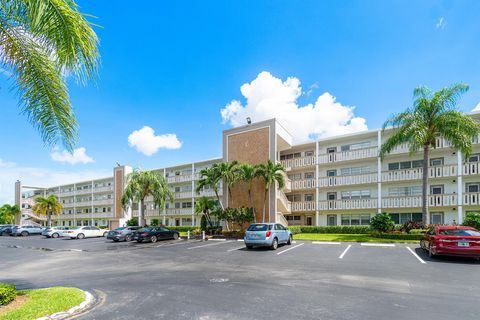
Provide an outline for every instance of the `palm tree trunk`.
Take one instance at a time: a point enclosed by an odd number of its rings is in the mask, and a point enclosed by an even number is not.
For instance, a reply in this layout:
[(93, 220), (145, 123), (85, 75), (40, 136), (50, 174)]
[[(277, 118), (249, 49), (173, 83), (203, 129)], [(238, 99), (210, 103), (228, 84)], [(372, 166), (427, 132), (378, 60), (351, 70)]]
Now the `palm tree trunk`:
[(423, 166), (422, 187), (422, 219), (423, 223), (427, 224), (429, 219), (428, 218), (428, 204), (427, 199), (428, 177), (428, 172), (429, 150), (429, 146), (424, 146), (423, 155)]
[(144, 200), (143, 198), (140, 202), (139, 211), (138, 223), (140, 227), (143, 227), (144, 225), (143, 212)]
[(262, 219), (262, 223), (265, 223), (266, 207), (267, 198), (268, 192), (268, 188), (265, 189), (264, 200), (263, 208)]
[(256, 212), (255, 208), (253, 204), (253, 199), (251, 193), (251, 187), (248, 188), (248, 193), (250, 205), (253, 211), (254, 217), (254, 223), (256, 223)]
[(47, 214), (47, 224), (48, 228), (51, 228), (51, 214), (50, 210)]
[(218, 189), (216, 188), (214, 188), (214, 192), (216, 196), (217, 200), (218, 201), (220, 205), (222, 210), (224, 210), (224, 207), (222, 201), (221, 201), (218, 193)]

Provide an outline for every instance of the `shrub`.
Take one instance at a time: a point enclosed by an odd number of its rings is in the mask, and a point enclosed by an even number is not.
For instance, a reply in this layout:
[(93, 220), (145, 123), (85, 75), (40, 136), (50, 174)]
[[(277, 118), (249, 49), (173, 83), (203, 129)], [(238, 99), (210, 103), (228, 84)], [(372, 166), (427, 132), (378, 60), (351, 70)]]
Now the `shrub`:
[(395, 226), (393, 221), (391, 217), (388, 213), (380, 213), (382, 214), (378, 214), (371, 218), (370, 222), (370, 226), (374, 231), (381, 232), (388, 232), (393, 230)]
[(128, 226), (138, 226), (138, 218), (134, 217), (130, 219), (126, 222), (127, 227)]
[(151, 224), (149, 225), (154, 226), (159, 226), (160, 222), (159, 219), (152, 219), (151, 222)]
[(6, 305), (15, 299), (17, 294), (16, 289), (17, 288), (13, 285), (2, 283), (0, 283), (0, 306)]
[(167, 229), (176, 230), (174, 231), (183, 232), (192, 231), (199, 228), (197, 227), (199, 226), (166, 226)]
[(370, 226), (292, 226), (288, 228), (293, 234), (304, 233), (311, 233), (332, 234), (367, 234), (371, 232)]
[(408, 233), (410, 233), (411, 230), (416, 229), (423, 229), (424, 227), (424, 223), (411, 220), (406, 222), (401, 226), (400, 231)]
[(410, 234), (402, 233), (404, 234), (398, 233), (372, 233), (371, 236), (377, 238), (387, 239), (402, 240), (420, 240), (424, 237), (423, 236), (422, 234)]
[(464, 226), (469, 226), (474, 228), (478, 230), (480, 230), (480, 213), (478, 212), (471, 212), (467, 213), (463, 223)]
[(220, 232), (226, 237), (231, 238), (237, 238), (239, 239), (243, 238), (244, 234), (245, 233), (239, 230), (235, 230), (233, 231), (224, 231)]

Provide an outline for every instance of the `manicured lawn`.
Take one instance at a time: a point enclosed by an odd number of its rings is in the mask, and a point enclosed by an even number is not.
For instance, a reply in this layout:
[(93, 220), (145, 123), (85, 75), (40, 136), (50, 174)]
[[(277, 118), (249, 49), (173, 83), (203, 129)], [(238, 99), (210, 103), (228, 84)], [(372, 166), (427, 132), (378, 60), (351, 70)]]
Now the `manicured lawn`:
[(85, 298), (85, 294), (80, 290), (76, 288), (56, 287), (52, 287), (52, 288), (38, 289), (19, 291), (18, 295), (26, 295), (30, 298), (17, 309), (11, 310), (9, 312), (0, 315), (0, 320), (29, 320), (52, 314), (57, 312), (66, 311), (72, 307), (76, 306), (83, 302)]
[(418, 243), (418, 240), (409, 240), (387, 239), (373, 237), (368, 234), (330, 234), (308, 233), (300, 233), (293, 236), (295, 240), (300, 240), (323, 241), (348, 242), (366, 242), (389, 243)]

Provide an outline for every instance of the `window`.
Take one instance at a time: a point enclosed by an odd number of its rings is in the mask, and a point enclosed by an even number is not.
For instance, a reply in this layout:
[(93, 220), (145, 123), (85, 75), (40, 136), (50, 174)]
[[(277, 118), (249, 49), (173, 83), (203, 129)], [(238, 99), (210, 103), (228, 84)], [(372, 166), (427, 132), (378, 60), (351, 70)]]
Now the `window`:
[(468, 183), (466, 186), (466, 192), (480, 192), (480, 183)]
[(327, 195), (327, 200), (336, 200), (337, 193), (335, 192), (328, 192)]
[(337, 152), (337, 147), (331, 147), (327, 148), (327, 153), (333, 153)]
[(327, 215), (327, 225), (331, 226), (336, 225), (337, 225), (337, 216), (335, 215)]
[(431, 187), (431, 194), (435, 195), (438, 194), (443, 194), (443, 185), (434, 185), (432, 186)]
[(180, 192), (180, 188), (178, 185), (176, 188), (175, 186), (174, 192)]
[(431, 215), (431, 224), (443, 224), (443, 212), (432, 212)]
[(315, 177), (315, 173), (313, 172), (308, 172), (304, 173), (304, 178), (307, 179), (314, 179)]
[(352, 199), (369, 198), (371, 197), (371, 193), (370, 190), (356, 190), (352, 191), (342, 191), (341, 194), (341, 198), (344, 199)]
[(336, 176), (337, 172), (336, 170), (328, 170), (327, 172), (327, 176), (330, 177)]
[(358, 167), (342, 168), (341, 171), (341, 175), (355, 175), (359, 174), (370, 173), (371, 171), (370, 167), (366, 166), (367, 167)]
[(430, 165), (433, 166), (439, 166), (443, 165), (444, 161), (444, 159), (442, 158), (434, 158), (436, 159), (431, 159), (430, 161)]
[(301, 153), (299, 152), (295, 153), (293, 155), (294, 158), (301, 158)]
[(314, 151), (305, 151), (305, 156), (307, 157), (314, 156)]
[(175, 208), (177, 209), (181, 207), (181, 203), (177, 202), (174, 204), (174, 208)]
[(393, 187), (389, 188), (388, 193), (388, 195), (393, 197), (400, 196), (404, 196), (421, 195), (422, 191), (422, 190), (421, 186), (413, 186), (409, 187)]
[(302, 175), (299, 173), (295, 174), (292, 174), (288, 176), (291, 180), (300, 180), (302, 179)]
[(192, 203), (190, 202), (183, 202), (182, 204), (182, 208), (190, 208), (192, 207)]
[(412, 163), (411, 161), (407, 161), (405, 162), (401, 162), (400, 165), (400, 169), (408, 169), (412, 168)]
[(342, 214), (341, 217), (341, 225), (369, 225), (370, 221), (370, 215), (368, 214), (360, 214), (346, 215)]
[(312, 194), (305, 194), (304, 197), (305, 201), (310, 202), (310, 201), (314, 201), (314, 195)]
[(399, 168), (399, 163), (389, 163), (388, 165), (388, 169), (389, 171), (398, 170)]
[(390, 163), (388, 165), (388, 170), (391, 171), (395, 170), (404, 169), (418, 168), (422, 167), (423, 163), (423, 160), (415, 160), (411, 161), (407, 161)]
[(468, 162), (479, 162), (480, 160), (480, 154), (473, 154), (469, 157)]
[(422, 213), (390, 213), (390, 217), (391, 217), (395, 224), (402, 224), (408, 221), (414, 221), (421, 222), (422, 220)]

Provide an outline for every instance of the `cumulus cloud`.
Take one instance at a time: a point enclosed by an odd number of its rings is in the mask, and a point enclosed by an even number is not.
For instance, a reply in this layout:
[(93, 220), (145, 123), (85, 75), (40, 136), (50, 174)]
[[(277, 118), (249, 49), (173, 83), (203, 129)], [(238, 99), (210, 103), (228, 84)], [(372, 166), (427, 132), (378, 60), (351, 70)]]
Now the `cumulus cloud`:
[[(54, 186), (92, 179), (102, 178), (112, 176), (112, 170), (82, 170), (73, 172), (56, 168), (52, 169), (37, 167), (20, 166), (21, 165), (6, 161), (0, 161), (0, 204), (5, 203), (14, 203), (14, 187), (15, 181), (20, 180), (25, 185), (44, 187), (49, 187)], [(1, 165), (7, 163), (7, 166)]]
[(290, 77), (283, 81), (267, 72), (261, 72), (252, 82), (243, 84), (240, 90), (246, 101), (244, 106), (240, 101), (234, 100), (227, 104), (220, 112), (224, 123), (228, 123), (235, 127), (246, 124), (245, 118), (249, 117), (255, 122), (275, 118), (291, 133), (295, 142), (302, 142), (317, 138), (368, 130), (365, 119), (354, 115), (354, 107), (341, 105), (333, 95), (327, 92), (320, 95), (313, 104), (300, 106), (297, 101), (302, 94), (299, 78)]
[(445, 17), (440, 17), (437, 22), (436, 24), (436, 28), (439, 29), (443, 29), (445, 27), (446, 23), (446, 22), (444, 18)]
[(71, 153), (67, 151), (61, 151), (57, 148), (54, 148), (54, 149), (50, 155), (51, 157), (54, 161), (63, 162), (70, 163), (68, 164), (74, 165), (80, 163), (84, 164), (91, 163), (95, 162), (94, 159), (87, 155), (86, 150), (86, 148), (82, 147), (80, 148), (74, 149), (73, 153)]
[(478, 103), (474, 109), (471, 111), (480, 111), (480, 103)]
[(150, 156), (156, 153), (160, 149), (177, 149), (181, 148), (182, 144), (178, 139), (176, 135), (171, 133), (160, 135), (155, 135), (155, 130), (148, 126), (144, 126), (144, 127), (138, 130), (133, 131), (128, 137), (129, 145), (145, 155)]

